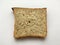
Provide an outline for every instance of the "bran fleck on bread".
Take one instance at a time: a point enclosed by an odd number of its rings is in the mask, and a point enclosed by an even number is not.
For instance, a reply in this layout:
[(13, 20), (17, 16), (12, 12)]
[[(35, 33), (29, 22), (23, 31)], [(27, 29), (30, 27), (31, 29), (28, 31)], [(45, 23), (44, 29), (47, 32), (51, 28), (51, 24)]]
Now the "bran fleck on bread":
[(45, 8), (22, 8), (14, 7), (12, 8), (14, 15), (15, 19), (14, 30), (14, 37), (17, 38), (30, 37), (44, 37), (42, 38), (46, 37), (47, 33), (47, 9)]

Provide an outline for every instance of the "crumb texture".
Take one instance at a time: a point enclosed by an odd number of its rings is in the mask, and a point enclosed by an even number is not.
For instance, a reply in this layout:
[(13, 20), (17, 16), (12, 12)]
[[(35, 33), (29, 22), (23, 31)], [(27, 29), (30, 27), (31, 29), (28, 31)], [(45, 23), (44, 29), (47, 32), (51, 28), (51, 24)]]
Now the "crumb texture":
[(46, 28), (46, 9), (40, 8), (42, 9), (29, 9), (21, 8), (23, 9), (19, 8), (14, 8), (14, 12), (15, 20), (15, 28), (14, 26), (15, 30), (14, 28), (15, 34), (15, 36), (21, 37), (22, 35), (22, 37), (25, 36), (45, 36), (47, 32), (45, 31), (47, 31)]

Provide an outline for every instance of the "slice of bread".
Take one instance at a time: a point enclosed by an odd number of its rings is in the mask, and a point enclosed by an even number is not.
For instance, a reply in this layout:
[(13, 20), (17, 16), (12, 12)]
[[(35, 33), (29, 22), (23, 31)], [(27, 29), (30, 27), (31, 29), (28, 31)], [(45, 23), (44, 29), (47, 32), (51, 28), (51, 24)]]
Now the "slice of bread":
[(12, 8), (14, 15), (15, 19), (14, 30), (14, 37), (17, 38), (30, 37), (44, 37), (42, 38), (46, 37), (47, 33), (47, 12), (46, 8), (22, 8), (14, 7)]

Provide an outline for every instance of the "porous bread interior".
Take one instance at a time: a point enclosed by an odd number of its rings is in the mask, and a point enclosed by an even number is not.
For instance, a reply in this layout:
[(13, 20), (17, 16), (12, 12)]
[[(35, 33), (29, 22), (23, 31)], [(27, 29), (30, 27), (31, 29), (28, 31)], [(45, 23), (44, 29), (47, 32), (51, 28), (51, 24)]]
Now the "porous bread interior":
[(46, 30), (47, 26), (46, 22), (47, 24), (46, 19), (46, 8), (13, 8), (13, 10), (15, 18), (14, 31), (14, 36), (15, 38), (24, 37), (30, 36), (34, 36), (38, 37), (36, 36), (41, 37), (45, 37), (47, 33), (47, 28)]

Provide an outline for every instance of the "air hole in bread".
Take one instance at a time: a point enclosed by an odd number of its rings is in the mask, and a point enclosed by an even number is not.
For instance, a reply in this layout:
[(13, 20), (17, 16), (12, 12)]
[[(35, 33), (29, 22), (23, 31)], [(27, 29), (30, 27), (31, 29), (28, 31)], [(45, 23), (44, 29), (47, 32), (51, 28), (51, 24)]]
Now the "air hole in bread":
[(27, 32), (26, 30), (25, 32)]
[(18, 28), (17, 31), (19, 30)]
[(24, 14), (23, 15), (24, 17)]
[(32, 21), (27, 21), (30, 23)]
[(30, 31), (32, 31), (31, 29)]

